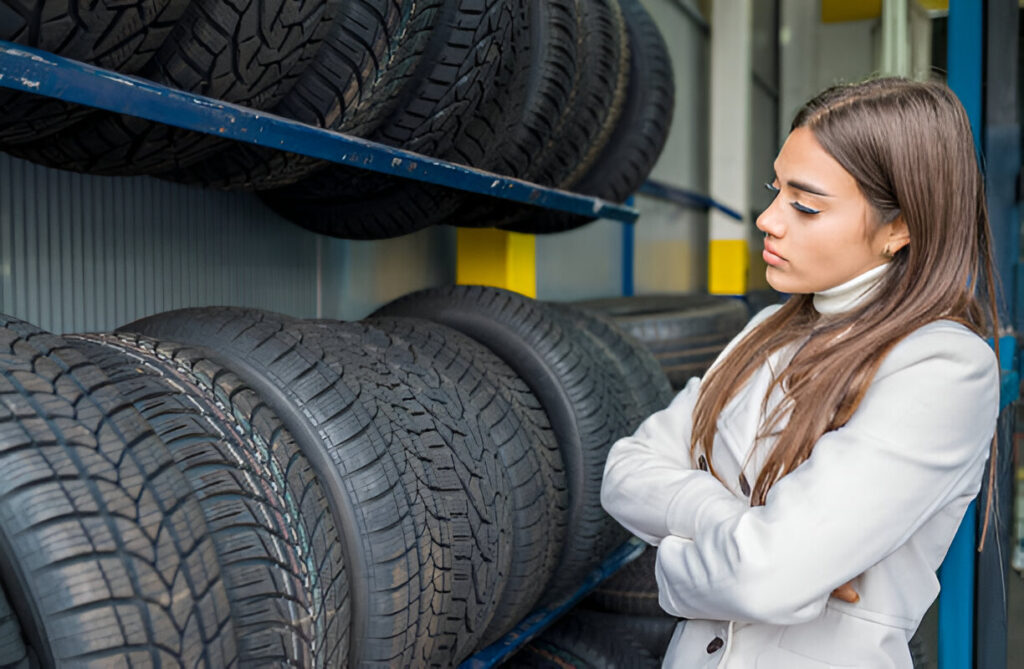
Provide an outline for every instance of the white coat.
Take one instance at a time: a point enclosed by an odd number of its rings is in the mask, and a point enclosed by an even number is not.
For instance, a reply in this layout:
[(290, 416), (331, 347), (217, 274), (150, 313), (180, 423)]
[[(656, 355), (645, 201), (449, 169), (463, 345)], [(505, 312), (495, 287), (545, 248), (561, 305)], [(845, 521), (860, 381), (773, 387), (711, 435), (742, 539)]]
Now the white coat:
[[(904, 339), (886, 357), (858, 409), (845, 426), (820, 437), (809, 459), (773, 486), (763, 506), (751, 507), (744, 490), (754, 484), (772, 442), (766, 439), (753, 449), (763, 398), (774, 370), (785, 364), (792, 351), (777, 352), (733, 398), (720, 415), (712, 456), (714, 468), (725, 484), (693, 465), (689, 450), (692, 416), (701, 381), (693, 378), (666, 409), (646, 419), (634, 435), (617, 441), (608, 456), (601, 496), (604, 509), (635, 534), (658, 548), (656, 570), (661, 606), (670, 614), (689, 620), (676, 630), (663, 666), (682, 669), (721, 667), (736, 669), (912, 668), (908, 642), (940, 590), (935, 572), (946, 553), (969, 503), (978, 494), (998, 410), (998, 363), (984, 340), (953, 321), (928, 323)], [(885, 268), (880, 268), (814, 297), (821, 313), (840, 313), (865, 298)], [(830, 597), (832, 590), (852, 579), (861, 600), (853, 605)], [(771, 307), (757, 315), (725, 351), (777, 308)], [(741, 471), (749, 486), (739, 484)], [(776, 393), (768, 409), (781, 399)]]

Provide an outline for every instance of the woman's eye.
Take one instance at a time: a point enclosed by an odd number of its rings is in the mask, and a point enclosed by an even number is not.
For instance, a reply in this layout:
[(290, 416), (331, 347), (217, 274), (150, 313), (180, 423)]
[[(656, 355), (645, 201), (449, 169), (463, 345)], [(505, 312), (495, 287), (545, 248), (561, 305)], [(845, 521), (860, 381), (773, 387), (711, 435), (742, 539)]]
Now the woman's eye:
[(802, 213), (811, 214), (817, 214), (821, 211), (806, 206), (799, 203), (799, 202), (794, 201), (790, 203), (792, 207), (798, 211)]
[(769, 182), (764, 182), (764, 188), (773, 194), (778, 194), (780, 189)]

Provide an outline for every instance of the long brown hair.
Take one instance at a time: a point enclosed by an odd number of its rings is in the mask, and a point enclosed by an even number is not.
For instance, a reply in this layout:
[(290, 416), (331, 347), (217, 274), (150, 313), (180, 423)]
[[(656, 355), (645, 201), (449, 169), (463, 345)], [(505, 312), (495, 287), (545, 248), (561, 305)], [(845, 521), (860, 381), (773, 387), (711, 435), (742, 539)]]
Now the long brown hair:
[[(901, 216), (908, 226), (911, 241), (894, 255), (871, 299), (839, 317), (821, 318), (812, 305), (812, 295), (794, 295), (779, 310), (751, 331), (704, 379), (694, 412), (691, 451), (695, 461), (704, 452), (709, 464), (718, 417), (725, 406), (769, 355), (783, 347), (803, 341), (789, 364), (772, 381), (761, 407), (765, 411), (769, 394), (781, 387), (785, 398), (764, 420), (757, 438), (778, 437), (752, 490), (752, 504), (763, 504), (771, 486), (809, 457), (820, 436), (845, 424), (857, 409), (883, 359), (900, 340), (925, 324), (940, 319), (958, 320), (979, 334), (997, 331), (990, 234), (983, 185), (968, 119), (956, 96), (945, 85), (884, 78), (830, 88), (806, 104), (795, 117), (791, 128), (808, 127), (822, 147), (853, 176), (876, 215), (877, 226)], [(979, 286), (984, 285), (988, 310), (978, 301)]]

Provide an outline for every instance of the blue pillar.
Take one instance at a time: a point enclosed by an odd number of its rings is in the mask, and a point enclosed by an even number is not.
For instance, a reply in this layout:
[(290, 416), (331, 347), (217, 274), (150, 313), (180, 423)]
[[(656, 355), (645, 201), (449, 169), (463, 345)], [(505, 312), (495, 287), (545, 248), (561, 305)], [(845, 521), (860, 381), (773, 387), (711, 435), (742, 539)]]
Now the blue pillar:
[[(942, 588), (939, 603), (939, 638), (938, 659), (939, 669), (969, 669), (973, 665), (974, 598), (976, 527), (976, 504), (972, 503), (956, 536), (939, 573)], [(969, 118), (976, 145), (980, 147), (982, 120), (982, 40), (983, 9), (981, 0), (951, 0), (949, 5), (947, 55), (948, 71), (947, 83), (956, 94), (965, 108)]]
[[(633, 296), (635, 292), (635, 224), (631, 223), (622, 223), (621, 256), (622, 277), (621, 292), (622, 296)], [(635, 199), (633, 195), (626, 200), (627, 206), (633, 207)]]

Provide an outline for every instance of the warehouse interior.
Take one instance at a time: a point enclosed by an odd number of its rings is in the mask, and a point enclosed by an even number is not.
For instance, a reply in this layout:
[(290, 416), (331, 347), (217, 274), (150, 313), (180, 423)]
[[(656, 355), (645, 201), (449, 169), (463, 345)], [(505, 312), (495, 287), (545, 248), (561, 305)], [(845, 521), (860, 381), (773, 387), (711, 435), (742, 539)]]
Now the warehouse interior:
[[(604, 218), (553, 234), (530, 234), (489, 228), (437, 224), (391, 238), (355, 239), (314, 232), (288, 220), (251, 191), (218, 189), (149, 174), (89, 174), (32, 162), (16, 142), (5, 144), (0, 126), (0, 313), (59, 336), (107, 332), (150, 318), (149, 334), (173, 341), (174, 324), (159, 315), (185, 308), (228, 307), (263, 310), (294, 319), (357, 322), (372, 316), (421, 315), (414, 309), (377, 312), (412, 293), (459, 283), (509, 289), (539, 303), (600, 304), (602, 300), (632, 296), (711, 297), (748, 317), (759, 308), (785, 299), (767, 284), (756, 217), (774, 198), (764, 187), (795, 112), (821, 89), (881, 74), (947, 82), (975, 115), (978, 149), (985, 174), (1003, 300), (1001, 337), (1013, 351), (1004, 366), (1004, 409), (999, 428), (1000, 462), (996, 541), (1004, 545), (971, 561), (945, 602), (959, 612), (940, 614), (939, 600), (926, 615), (915, 638), (914, 669), (1008, 669), (1024, 666), (1024, 463), (1017, 458), (1017, 389), (1019, 374), (1015, 340), (1024, 324), (1024, 287), (1017, 269), (1024, 233), (1019, 209), (1024, 22), (1020, 3), (1010, 0), (636, 0), (665, 39), (675, 99), (664, 145), (640, 188), (624, 203), (640, 212), (635, 224)], [(564, 593), (523, 633), (483, 635), (491, 644), (455, 644), (436, 659), (397, 660), (390, 666), (603, 666), (556, 653), (554, 640), (530, 661), (497, 646), (526, 644), (599, 585), (581, 580), (571, 602)], [(21, 39), (5, 18), (34, 3), (0, 2), (0, 87), (19, 75), (23, 59), (15, 46), (47, 48)], [(648, 646), (650, 663), (605, 666), (657, 666), (668, 638), (623, 631), (623, 637)], [(59, 654), (21, 649), (28, 666), (62, 665)], [(291, 666), (349, 666), (347, 659), (317, 657)], [(228, 325), (196, 316), (196, 331)], [(60, 134), (34, 140), (34, 147), (59, 144)], [(0, 584), (7, 585), (7, 557), (0, 557)], [(411, 3), (364, 0), (366, 5), (399, 6)], [(36, 633), (26, 633), (25, 648), (41, 642)], [(205, 666), (217, 666), (226, 656), (208, 655)], [(601, 578), (622, 565), (602, 563)]]

